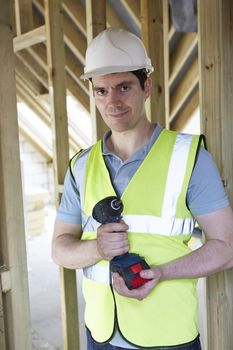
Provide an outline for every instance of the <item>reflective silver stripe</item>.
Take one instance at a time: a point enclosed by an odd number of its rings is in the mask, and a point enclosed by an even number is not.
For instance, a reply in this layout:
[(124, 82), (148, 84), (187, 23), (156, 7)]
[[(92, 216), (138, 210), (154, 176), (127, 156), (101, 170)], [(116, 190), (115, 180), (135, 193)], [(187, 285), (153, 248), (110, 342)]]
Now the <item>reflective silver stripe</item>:
[(74, 176), (77, 187), (80, 193), (80, 197), (81, 203), (83, 203), (84, 197), (85, 181), (86, 171), (87, 161), (91, 148), (89, 148), (85, 150), (80, 154), (75, 162), (72, 167), (73, 176)]
[(195, 222), (193, 218), (188, 218), (184, 219), (182, 218), (178, 219), (170, 218), (167, 219), (153, 216), (141, 215), (123, 215), (123, 219), (128, 226), (129, 224), (129, 232), (135, 232), (153, 234), (158, 234), (168, 236), (175, 236), (185, 234), (189, 234), (193, 232)]
[[(145, 215), (124, 215), (123, 219), (128, 226), (129, 224), (129, 228), (128, 232), (143, 233), (154, 234), (158, 234), (168, 236), (175, 236), (185, 234), (189, 234), (193, 232), (195, 222), (193, 218), (184, 218), (186, 219), (181, 218), (177, 219), (173, 218), (162, 218), (153, 216)], [(100, 224), (93, 219), (94, 218), (89, 217), (86, 222), (84, 226), (83, 232), (95, 232)]]
[[(146, 234), (158, 234), (166, 236), (176, 236), (184, 234), (189, 234), (193, 231), (194, 227), (194, 221), (192, 218), (188, 219), (162, 219), (158, 217), (149, 216), (143, 215), (127, 215), (122, 218), (129, 226), (129, 232), (134, 233), (142, 232)], [(98, 264), (83, 268), (84, 276), (87, 278), (94, 281), (106, 284), (109, 284), (109, 266), (102, 266)]]
[(102, 266), (97, 264), (89, 267), (84, 268), (83, 271), (84, 276), (89, 279), (92, 280), (102, 283), (107, 284), (109, 284), (109, 265), (105, 266)]
[(193, 137), (193, 135), (182, 134), (178, 134), (176, 140), (173, 150), (169, 166), (168, 174), (167, 178), (162, 211), (162, 217), (164, 218), (175, 217), (178, 197), (180, 195), (184, 179), (190, 147)]

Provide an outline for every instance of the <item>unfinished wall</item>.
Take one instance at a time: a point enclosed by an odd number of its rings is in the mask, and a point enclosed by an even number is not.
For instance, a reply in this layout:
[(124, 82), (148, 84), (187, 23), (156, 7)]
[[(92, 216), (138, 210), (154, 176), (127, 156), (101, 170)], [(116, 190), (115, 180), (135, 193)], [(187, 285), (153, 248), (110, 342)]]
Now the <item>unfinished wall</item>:
[(20, 153), (23, 188), (24, 207), (26, 232), (28, 235), (33, 236), (41, 234), (44, 230), (45, 218), (47, 214), (47, 206), (54, 205), (54, 185), (52, 164), (48, 164), (45, 158), (39, 154), (37, 150), (22, 137), (20, 137)]

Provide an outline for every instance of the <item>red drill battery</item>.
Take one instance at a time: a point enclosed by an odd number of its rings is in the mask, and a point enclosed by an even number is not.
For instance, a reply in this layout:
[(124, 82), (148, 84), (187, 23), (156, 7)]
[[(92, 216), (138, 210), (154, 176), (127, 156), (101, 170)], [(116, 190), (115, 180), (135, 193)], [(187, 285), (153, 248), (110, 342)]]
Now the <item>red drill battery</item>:
[(139, 287), (149, 281), (149, 279), (142, 278), (140, 275), (141, 270), (150, 269), (150, 267), (146, 262), (143, 257), (137, 254), (133, 253), (127, 253), (122, 255), (114, 257), (110, 262), (110, 271), (119, 273), (119, 274), (124, 280), (127, 287), (131, 290)]

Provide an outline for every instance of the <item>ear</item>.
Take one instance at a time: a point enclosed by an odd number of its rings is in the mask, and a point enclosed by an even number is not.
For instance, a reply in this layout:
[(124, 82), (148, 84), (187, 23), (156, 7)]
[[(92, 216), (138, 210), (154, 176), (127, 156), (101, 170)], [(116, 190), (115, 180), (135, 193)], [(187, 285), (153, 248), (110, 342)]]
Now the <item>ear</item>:
[(152, 87), (152, 79), (149, 77), (148, 77), (144, 84), (144, 88), (145, 98), (146, 99), (151, 95)]

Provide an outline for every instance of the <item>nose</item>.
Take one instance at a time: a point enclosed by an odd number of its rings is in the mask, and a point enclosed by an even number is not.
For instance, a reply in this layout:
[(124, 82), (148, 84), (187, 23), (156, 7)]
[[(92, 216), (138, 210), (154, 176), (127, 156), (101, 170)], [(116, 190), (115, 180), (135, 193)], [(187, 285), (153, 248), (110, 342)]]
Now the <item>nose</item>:
[(109, 113), (119, 113), (120, 110), (121, 112), (124, 107), (124, 104), (119, 95), (113, 88), (109, 93), (107, 98), (107, 102), (106, 106), (108, 114)]
[(112, 104), (116, 105), (117, 103), (121, 103), (118, 95), (116, 90), (115, 89), (111, 89), (108, 94), (108, 104)]

